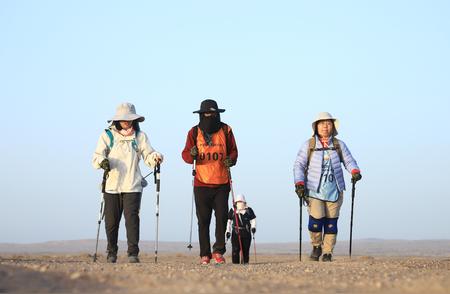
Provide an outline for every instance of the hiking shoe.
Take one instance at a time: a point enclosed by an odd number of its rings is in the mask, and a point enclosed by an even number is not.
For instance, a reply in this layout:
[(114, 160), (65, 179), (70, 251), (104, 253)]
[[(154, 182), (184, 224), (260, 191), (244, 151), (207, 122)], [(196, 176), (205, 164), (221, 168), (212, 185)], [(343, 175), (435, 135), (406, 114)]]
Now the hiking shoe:
[(128, 255), (128, 262), (131, 263), (139, 263), (140, 261), (138, 257), (139, 256), (134, 255), (130, 255), (129, 257)]
[(319, 259), (322, 254), (322, 250), (321, 246), (313, 246), (313, 249), (311, 253), (310, 258), (313, 261), (319, 261)]
[(202, 257), (201, 258), (201, 265), (206, 265), (210, 264), (210, 257), (208, 256), (204, 256)]
[(118, 255), (109, 253), (107, 256), (107, 263), (116, 263), (117, 261), (117, 256)]
[(225, 263), (225, 259), (222, 254), (218, 253), (213, 253), (212, 256), (216, 263), (217, 264), (223, 264)]
[(322, 256), (322, 261), (325, 262), (331, 262), (332, 260), (332, 255), (329, 253), (327, 253)]

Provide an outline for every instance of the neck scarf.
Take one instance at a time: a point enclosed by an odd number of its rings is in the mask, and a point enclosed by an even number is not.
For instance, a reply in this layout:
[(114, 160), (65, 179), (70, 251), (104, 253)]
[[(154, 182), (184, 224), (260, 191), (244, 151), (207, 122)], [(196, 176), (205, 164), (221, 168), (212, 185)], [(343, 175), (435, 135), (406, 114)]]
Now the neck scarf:
[(125, 130), (125, 129), (120, 130), (119, 133), (124, 136), (130, 136), (134, 134), (135, 132), (133, 128), (134, 127), (131, 127)]
[(207, 117), (202, 114), (200, 114), (200, 119), (199, 126), (202, 131), (209, 134), (213, 134), (217, 132), (221, 127), (222, 123), (221, 125), (220, 115), (218, 112), (216, 115)]

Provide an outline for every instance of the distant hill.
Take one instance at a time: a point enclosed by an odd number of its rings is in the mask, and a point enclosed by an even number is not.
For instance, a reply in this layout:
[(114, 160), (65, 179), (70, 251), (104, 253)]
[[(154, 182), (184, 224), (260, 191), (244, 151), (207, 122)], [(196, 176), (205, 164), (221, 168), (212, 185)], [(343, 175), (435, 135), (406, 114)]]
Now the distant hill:
[[(450, 256), (450, 240), (393, 240), (371, 239), (353, 240), (353, 255), (358, 256)], [(95, 240), (71, 240), (67, 241), (54, 241), (39, 243), (24, 244), (16, 243), (0, 243), (0, 254), (63, 254), (86, 253), (93, 253), (95, 246)], [(257, 253), (268, 254), (298, 254), (298, 243), (260, 243), (256, 242)], [(197, 255), (199, 249), (198, 244), (193, 243), (193, 248), (191, 252), (188, 251), (186, 242), (159, 242), (159, 252), (164, 253), (180, 253)], [(335, 251), (335, 255), (348, 255), (348, 241), (338, 241)], [(140, 241), (140, 247), (142, 252), (150, 253), (154, 251), (154, 241)], [(106, 248), (106, 240), (100, 240), (99, 245), (99, 253), (105, 252)], [(302, 246), (303, 253), (308, 253), (311, 248), (310, 243), (304, 242)], [(127, 246), (125, 241), (119, 241), (119, 251), (126, 251)], [(232, 251), (229, 243), (227, 247), (228, 252)]]

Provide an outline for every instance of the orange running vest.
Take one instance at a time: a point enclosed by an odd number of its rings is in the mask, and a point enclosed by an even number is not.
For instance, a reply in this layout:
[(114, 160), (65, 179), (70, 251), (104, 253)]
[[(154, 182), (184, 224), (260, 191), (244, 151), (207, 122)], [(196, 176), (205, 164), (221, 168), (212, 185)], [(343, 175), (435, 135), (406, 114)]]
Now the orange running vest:
[(223, 162), (227, 156), (226, 135), (222, 127), (220, 130), (212, 135), (212, 142), (211, 147), (207, 144), (200, 129), (198, 129), (196, 141), (199, 153), (198, 154), (196, 166), (196, 178), (201, 182), (207, 184), (225, 184), (229, 182), (228, 177), (228, 172)]

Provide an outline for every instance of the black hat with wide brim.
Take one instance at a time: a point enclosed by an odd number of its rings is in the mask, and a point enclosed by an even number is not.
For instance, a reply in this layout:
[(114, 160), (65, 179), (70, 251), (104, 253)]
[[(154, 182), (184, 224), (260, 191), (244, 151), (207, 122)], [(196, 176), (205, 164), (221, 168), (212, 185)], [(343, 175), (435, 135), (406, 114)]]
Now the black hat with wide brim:
[(221, 113), (225, 112), (225, 109), (219, 109), (216, 101), (211, 99), (208, 99), (201, 102), (200, 110), (194, 111), (193, 113), (200, 113), (214, 112)]

